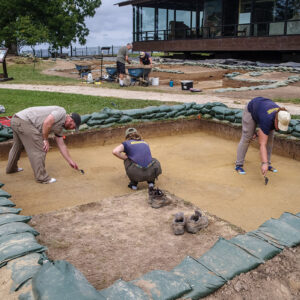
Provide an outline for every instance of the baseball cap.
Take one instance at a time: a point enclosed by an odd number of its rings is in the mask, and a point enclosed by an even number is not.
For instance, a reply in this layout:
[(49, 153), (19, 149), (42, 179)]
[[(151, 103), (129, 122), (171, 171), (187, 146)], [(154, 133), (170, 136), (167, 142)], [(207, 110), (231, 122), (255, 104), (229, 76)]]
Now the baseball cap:
[(70, 113), (70, 116), (73, 120), (74, 121), (76, 126), (75, 130), (78, 131), (79, 129), (80, 124), (81, 126), (81, 119), (80, 115), (76, 113), (72, 113), (71, 115)]
[(278, 112), (278, 126), (279, 130), (283, 131), (287, 131), (288, 129), (289, 123), (291, 119), (291, 116), (289, 112), (281, 110), (281, 111)]
[(137, 133), (137, 130), (134, 128), (128, 128), (125, 133), (125, 139), (129, 134), (133, 133)]
[(140, 52), (140, 58), (144, 58), (145, 56), (145, 52)]

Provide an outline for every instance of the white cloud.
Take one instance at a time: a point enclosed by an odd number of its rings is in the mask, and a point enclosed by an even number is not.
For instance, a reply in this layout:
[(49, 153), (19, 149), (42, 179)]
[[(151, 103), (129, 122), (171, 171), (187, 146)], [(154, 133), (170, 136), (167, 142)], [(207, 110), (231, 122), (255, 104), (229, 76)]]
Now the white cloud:
[(90, 31), (89, 36), (85, 39), (87, 39), (86, 46), (90, 47), (99, 46), (109, 46), (111, 45), (120, 46), (132, 41), (132, 6), (127, 6), (121, 7), (114, 5), (115, 1), (109, 0), (102, 0), (101, 6), (97, 9), (94, 17), (86, 19), (86, 24)]

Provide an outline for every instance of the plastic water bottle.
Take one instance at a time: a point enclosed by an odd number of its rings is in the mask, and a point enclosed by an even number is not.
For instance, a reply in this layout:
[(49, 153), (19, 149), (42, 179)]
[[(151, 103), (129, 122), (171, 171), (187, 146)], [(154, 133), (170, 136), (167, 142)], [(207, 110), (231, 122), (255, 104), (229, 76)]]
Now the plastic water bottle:
[(172, 87), (173, 87), (174, 83), (172, 79), (171, 79), (169, 83), (169, 86)]

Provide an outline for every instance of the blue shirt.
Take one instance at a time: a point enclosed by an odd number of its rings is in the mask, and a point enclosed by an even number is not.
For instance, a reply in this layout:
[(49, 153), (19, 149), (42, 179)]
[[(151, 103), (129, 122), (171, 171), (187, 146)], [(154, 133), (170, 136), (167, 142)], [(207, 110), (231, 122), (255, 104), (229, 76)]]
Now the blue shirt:
[(253, 119), (263, 132), (264, 134), (269, 135), (270, 131), (274, 130), (275, 129), (274, 122), (276, 114), (279, 108), (279, 106), (269, 99), (261, 97), (259, 97), (252, 99), (248, 104), (248, 111), (250, 112)]
[(143, 64), (145, 65), (149, 65), (150, 63), (150, 57), (151, 57), (149, 53), (146, 52), (145, 55), (145, 57), (139, 59), (141, 59)]
[(145, 141), (141, 140), (128, 140), (122, 143), (124, 147), (124, 151), (128, 157), (130, 159), (134, 162), (142, 167), (146, 167), (152, 162), (152, 158), (151, 153), (149, 146)]

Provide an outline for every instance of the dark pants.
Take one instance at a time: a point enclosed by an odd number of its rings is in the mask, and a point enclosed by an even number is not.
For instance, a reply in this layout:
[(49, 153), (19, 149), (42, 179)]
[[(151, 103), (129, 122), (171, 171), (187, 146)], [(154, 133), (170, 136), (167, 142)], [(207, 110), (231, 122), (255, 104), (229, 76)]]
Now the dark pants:
[(136, 165), (132, 160), (128, 159), (124, 161), (124, 164), (127, 176), (128, 176), (131, 182), (136, 184), (139, 182), (147, 181), (148, 183), (153, 182), (153, 184), (156, 178), (162, 173), (161, 166), (158, 160), (154, 158), (153, 159), (153, 164), (146, 168), (142, 168)]
[(118, 61), (117, 62), (117, 72), (118, 76), (120, 74), (126, 74), (125, 69), (125, 64)]

